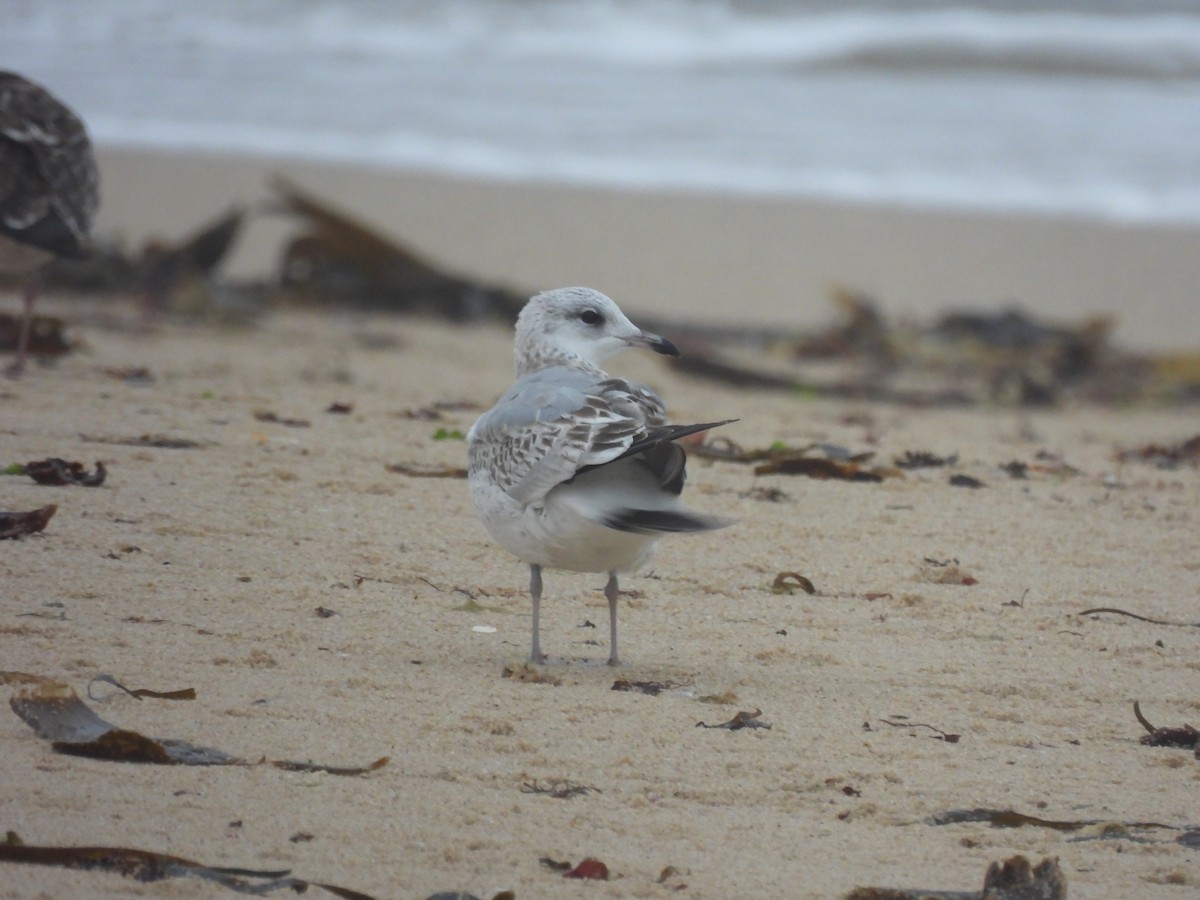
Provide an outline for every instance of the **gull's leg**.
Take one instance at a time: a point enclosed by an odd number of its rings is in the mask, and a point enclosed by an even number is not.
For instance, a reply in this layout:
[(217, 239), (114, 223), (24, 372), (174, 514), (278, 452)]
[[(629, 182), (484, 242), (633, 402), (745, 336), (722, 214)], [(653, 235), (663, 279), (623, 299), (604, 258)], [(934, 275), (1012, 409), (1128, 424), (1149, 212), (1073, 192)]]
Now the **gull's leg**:
[(34, 306), (39, 292), (38, 276), (34, 274), (25, 282), (23, 293), (23, 314), (20, 327), (15, 361), (8, 367), (7, 374), (12, 377), (18, 377), (24, 370), (32, 328)]
[(607, 665), (614, 666), (619, 665), (618, 650), (618, 643), (617, 608), (619, 593), (617, 574), (615, 571), (609, 573), (609, 579), (604, 590), (605, 595), (608, 601), (610, 616), (610, 654)]
[(542, 594), (542, 587), (541, 566), (531, 563), (530, 570), (530, 593), (532, 601), (532, 633), (531, 648), (529, 660), (536, 663), (541, 663), (545, 661), (545, 656), (540, 652), (539, 631), (539, 624), (540, 602)]

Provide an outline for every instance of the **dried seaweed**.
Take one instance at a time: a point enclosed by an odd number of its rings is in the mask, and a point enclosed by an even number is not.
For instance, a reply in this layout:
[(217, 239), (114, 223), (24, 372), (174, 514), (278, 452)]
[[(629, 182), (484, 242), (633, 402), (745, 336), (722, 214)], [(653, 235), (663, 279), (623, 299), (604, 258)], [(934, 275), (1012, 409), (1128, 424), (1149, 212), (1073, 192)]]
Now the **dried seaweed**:
[(810, 595), (816, 593), (816, 589), (810, 579), (796, 572), (779, 572), (772, 581), (771, 589), (773, 593), (793, 595), (795, 590), (799, 589)]
[(913, 451), (909, 450), (894, 459), (894, 465), (899, 468), (909, 470), (950, 466), (957, 464), (958, 454), (952, 454), (947, 457), (940, 456), (928, 451)]
[(398, 413), (399, 418), (418, 421), (439, 421), (445, 418), (444, 413), (449, 412), (479, 411), (482, 407), (477, 402), (464, 400), (455, 401), (438, 401), (423, 407), (405, 409)]
[(1053, 820), (1029, 815), (1010, 809), (976, 808), (949, 810), (932, 815), (925, 820), (927, 824), (934, 826), (971, 823), (984, 823), (999, 828), (1014, 828), (1028, 826), (1042, 827), (1057, 831), (1070, 832), (1079, 830), (1092, 825), (1100, 824), (1100, 820)]
[(100, 699), (93, 694), (92, 685), (98, 682), (111, 684), (123, 692), (139, 700), (145, 698), (169, 700), (192, 700), (196, 698), (195, 688), (188, 688), (171, 691), (160, 691), (143, 688), (130, 689), (109, 674), (101, 674), (92, 678), (88, 685), (87, 692), (89, 699), (96, 700)]
[(27, 475), (39, 484), (56, 486), (67, 485), (75, 485), (87, 487), (99, 487), (104, 483), (107, 472), (103, 462), (97, 461), (95, 471), (90, 473), (86, 471), (83, 464), (79, 462), (68, 462), (60, 458), (47, 458), (42, 460), (29, 462), (19, 467), (22, 474)]
[(565, 878), (609, 881), (610, 875), (607, 865), (601, 861), (593, 858), (587, 858), (579, 862), (574, 868), (562, 874)]
[(772, 725), (757, 718), (762, 714), (762, 709), (756, 709), (752, 711), (740, 711), (731, 719), (723, 723), (710, 725), (702, 721), (696, 722), (696, 727), (702, 727), (708, 729), (723, 729), (734, 731), (745, 729), (763, 729), (770, 730)]
[(1116, 455), (1116, 459), (1121, 462), (1139, 461), (1149, 463), (1163, 469), (1173, 469), (1185, 464), (1193, 466), (1200, 466), (1200, 433), (1175, 444), (1167, 445), (1152, 443), (1134, 449), (1119, 451)]
[(1047, 858), (1033, 867), (1025, 856), (1017, 855), (1003, 861), (991, 863), (986, 871), (982, 891), (952, 891), (871, 887), (858, 887), (844, 895), (843, 900), (1067, 900), (1067, 880), (1056, 859)]
[(652, 696), (656, 696), (664, 691), (671, 690), (681, 687), (679, 683), (668, 681), (631, 681), (623, 678), (615, 680), (610, 690), (626, 692), (636, 692)]
[[(199, 226), (184, 238), (169, 243), (159, 240), (150, 243), (135, 264), (133, 279), (145, 299), (147, 311), (160, 311), (195, 303), (195, 297), (188, 296), (186, 305), (181, 299), (188, 294), (187, 288), (210, 280), (236, 242), (245, 218), (245, 210), (234, 208)], [(203, 291), (207, 300), (209, 291)]]
[[(884, 718), (879, 720), (884, 724), (894, 727), (898, 727), (916, 729), (928, 729), (936, 733), (930, 737), (950, 743), (958, 743), (961, 737), (960, 734), (946, 732), (931, 725), (926, 723), (916, 723), (905, 721), (895, 721)], [(904, 719), (907, 717), (897, 716), (896, 719)]]
[(1118, 608), (1093, 608), (1077, 613), (1082, 616), (1101, 614), (1114, 614), (1121, 615), (1151, 624), (1176, 627), (1200, 627), (1200, 622), (1180, 622), (1150, 618)]
[(1039, 450), (1035, 455), (1036, 462), (1029, 466), (1029, 471), (1057, 477), (1076, 476), (1083, 474), (1081, 469), (1067, 463), (1061, 454), (1045, 450)]
[(436, 466), (432, 465), (397, 463), (385, 464), (386, 471), (413, 477), (432, 478), (467, 478), (467, 468), (449, 465)]
[[(675, 368), (683, 372), (737, 386), (797, 393), (807, 396), (944, 407), (990, 403), (1045, 407), (1068, 397), (1098, 402), (1162, 400), (1189, 403), (1200, 397), (1200, 359), (1194, 354), (1152, 357), (1123, 351), (1110, 343), (1113, 321), (1096, 316), (1073, 323), (1055, 324), (1013, 309), (993, 312), (952, 311), (929, 323), (889, 321), (871, 297), (837, 288), (833, 297), (840, 317), (829, 326), (807, 333), (780, 327), (705, 327), (661, 320), (652, 327), (676, 337), (686, 352)], [(799, 363), (818, 360), (824, 373), (818, 381), (809, 368), (764, 370), (731, 362), (722, 351), (734, 346), (768, 350), (775, 359), (789, 355)], [(685, 345), (682, 340), (690, 334), (695, 340)]]
[[(679, 340), (684, 352), (681, 358), (673, 363), (673, 368), (681, 372), (729, 386), (760, 391), (774, 390), (808, 397), (923, 406), (954, 407), (972, 404), (973, 398), (955, 387), (929, 390), (894, 388), (874, 378), (853, 378), (819, 383), (803, 378), (799, 375), (763, 370), (735, 363), (721, 356), (711, 345), (705, 346)], [(674, 336), (687, 330), (672, 325), (663, 329)], [(637, 321), (648, 321), (644, 316)]]
[(0, 670), (0, 685), (35, 685), (53, 683), (54, 679), (41, 675), (13, 670)]
[(936, 584), (964, 585), (968, 586), (978, 584), (978, 580), (961, 568), (957, 559), (939, 560), (927, 557), (923, 561), (915, 579), (919, 581)]
[(53, 751), (64, 754), (120, 762), (172, 765), (230, 765), (247, 766), (265, 763), (291, 771), (319, 771), (337, 775), (357, 775), (376, 770), (387, 764), (388, 758), (384, 757), (364, 767), (341, 767), (302, 762), (266, 760), (250, 761), (216, 749), (197, 745), (184, 740), (151, 738), (134, 731), (118, 728), (102, 718), (81, 700), (72, 688), (60, 682), (45, 680), (23, 688), (10, 699), (10, 707), (38, 736), (50, 741)]
[(1134, 701), (1134, 714), (1138, 721), (1148, 733), (1139, 739), (1143, 745), (1152, 746), (1163, 746), (1184, 749), (1200, 750), (1200, 731), (1186, 723), (1177, 727), (1154, 727), (1141, 713), (1139, 701)]
[(1030, 466), (1026, 463), (1018, 460), (1014, 460), (1001, 466), (1001, 469), (1007, 473), (1012, 478), (1018, 480), (1027, 478), (1027, 474)]
[(180, 877), (192, 877), (213, 882), (238, 893), (261, 895), (283, 889), (304, 893), (309, 886), (321, 888), (345, 900), (373, 900), (370, 895), (343, 887), (304, 880), (291, 876), (290, 870), (266, 871), (237, 868), (210, 866), (177, 856), (139, 849), (107, 846), (38, 846), (24, 844), (16, 833), (9, 831), (5, 842), (0, 844), (0, 862), (60, 867), (73, 870), (111, 872), (145, 884)]
[(5, 511), (0, 511), (0, 539), (11, 539), (43, 531), (57, 510), (57, 504), (51, 504), (34, 510), (21, 512)]
[(149, 367), (130, 365), (118, 367), (106, 367), (104, 371), (105, 375), (117, 381), (122, 381), (129, 384), (142, 385), (148, 385), (155, 382), (155, 377)]
[(971, 476), (961, 473), (957, 473), (949, 477), (949, 483), (951, 486), (975, 489), (986, 487), (985, 483)]
[[(709, 324), (630, 313), (647, 328), (674, 336), (685, 351), (676, 371), (756, 390), (773, 390), (802, 396), (926, 406), (960, 406), (986, 402), (1045, 406), (1067, 398), (1103, 402), (1160, 401), (1194, 403), (1200, 396), (1200, 356), (1193, 352), (1149, 356), (1122, 350), (1111, 343), (1114, 321), (1101, 315), (1059, 324), (1014, 308), (992, 311), (952, 310), (927, 323), (889, 319), (882, 305), (865, 293), (838, 287), (831, 293), (837, 317), (822, 328), (800, 330), (782, 325)], [(530, 292), (451, 271), (378, 228), (283, 179), (270, 183), (278, 198), (274, 208), (294, 216), (300, 227), (283, 252), (275, 284), (239, 287), (227, 281), (212, 289), (217, 269), (243, 225), (242, 211), (235, 209), (172, 245), (157, 244), (136, 260), (112, 248), (93, 255), (95, 262), (84, 269), (56, 262), (48, 273), (76, 290), (139, 291), (155, 306), (186, 284), (199, 285), (208, 297), (241, 296), (261, 305), (264, 292), (282, 286), (284, 294), (340, 306), (348, 304), (403, 312), (430, 311), (461, 322), (490, 317), (512, 322)], [(760, 363), (738, 364), (728, 351), (734, 348), (797, 363), (768, 369)], [(0, 344), (15, 341), (16, 322), (0, 318)], [(68, 346), (61, 336), (61, 323), (55, 323), (53, 346), (33, 352), (60, 352)], [(821, 366), (819, 378), (805, 363), (816, 360)]]
[(865, 468), (856, 462), (836, 460), (826, 457), (793, 456), (774, 460), (755, 466), (754, 475), (776, 474), (787, 475), (802, 475), (812, 478), (824, 480), (834, 479), (854, 482), (877, 483), (882, 482), (885, 477), (900, 477), (899, 471), (881, 467)]
[(593, 792), (600, 793), (600, 789), (590, 786), (577, 784), (567, 780), (560, 780), (543, 785), (536, 781), (523, 783), (521, 787), (521, 793), (533, 794), (549, 796), (556, 799), (568, 799), (575, 796), (581, 796)]
[(759, 486), (738, 494), (739, 498), (750, 499), (762, 502), (769, 502), (776, 503), (785, 501), (790, 497), (787, 493), (776, 487), (763, 487)]
[(340, 210), (278, 176), (271, 183), (284, 210), (301, 220), (303, 231), (287, 245), (281, 265), (283, 285), (310, 299), (335, 303), (341, 308), (348, 304), (399, 311), (430, 311), (461, 322), (492, 315), (512, 322), (528, 295), (451, 273), (370, 225)]
[(1131, 830), (1161, 830), (1189, 832), (1194, 829), (1156, 822), (1146, 821), (1119, 823), (1102, 819), (1056, 820), (1033, 816), (1010, 809), (983, 808), (949, 810), (929, 816), (924, 823), (933, 826), (984, 823), (996, 828), (1040, 827), (1067, 833), (1080, 831), (1087, 828), (1103, 827), (1107, 836), (1123, 837)]
[(149, 738), (135, 731), (114, 728), (84, 741), (55, 740), (51, 745), (55, 752), (66, 755), (118, 762), (137, 763), (160, 765), (228, 765), (245, 764), (241, 760), (216, 749), (196, 745), (185, 741)]
[(548, 684), (554, 686), (561, 686), (563, 680), (560, 676), (533, 663), (523, 662), (503, 667), (501, 677), (518, 682), (537, 684)]
[(253, 412), (254, 419), (260, 422), (280, 424), (287, 427), (302, 428), (311, 427), (311, 423), (309, 420), (295, 417), (282, 417), (270, 410), (262, 409)]
[(287, 771), (306, 773), (320, 773), (341, 776), (358, 776), (379, 770), (390, 762), (390, 757), (384, 756), (364, 766), (349, 767), (305, 762), (281, 760), (271, 760), (266, 762), (275, 767)]
[(767, 448), (748, 450), (727, 437), (718, 437), (697, 447), (689, 447), (689, 454), (701, 458), (745, 464), (802, 454), (816, 446), (811, 444), (802, 448), (792, 448), (780, 443)]
[(738, 388), (758, 390), (776, 390), (802, 394), (815, 394), (819, 392), (814, 385), (804, 381), (797, 375), (782, 374), (739, 365), (722, 358), (710, 348), (706, 348), (687, 342), (684, 355), (674, 364), (674, 368), (686, 374)]
[[(671, 879), (680, 877), (683, 873), (674, 866), (668, 865), (661, 870), (655, 883), (664, 884)], [(685, 884), (671, 886), (673, 890), (684, 890), (688, 886)]]
[(99, 716), (79, 698), (72, 688), (62, 683), (50, 681), (17, 692), (10, 700), (11, 709), (39, 736), (52, 742), (52, 748), (59, 753), (116, 761), (162, 764), (222, 765), (245, 764), (230, 754), (180, 741), (158, 740), (116, 727)]
[(84, 442), (161, 449), (192, 449), (215, 445), (214, 441), (200, 441), (184, 438), (177, 438), (164, 435), (145, 434), (133, 437), (119, 437), (100, 435), (93, 435), (81, 433), (77, 436)]

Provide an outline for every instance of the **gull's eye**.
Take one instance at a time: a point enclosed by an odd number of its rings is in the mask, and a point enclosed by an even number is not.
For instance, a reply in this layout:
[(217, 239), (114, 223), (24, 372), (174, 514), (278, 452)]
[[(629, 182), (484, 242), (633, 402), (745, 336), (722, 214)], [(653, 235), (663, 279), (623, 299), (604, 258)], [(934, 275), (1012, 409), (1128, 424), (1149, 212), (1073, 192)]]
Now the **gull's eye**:
[(585, 324), (593, 326), (601, 324), (605, 321), (603, 315), (594, 309), (586, 309), (579, 316), (580, 320)]

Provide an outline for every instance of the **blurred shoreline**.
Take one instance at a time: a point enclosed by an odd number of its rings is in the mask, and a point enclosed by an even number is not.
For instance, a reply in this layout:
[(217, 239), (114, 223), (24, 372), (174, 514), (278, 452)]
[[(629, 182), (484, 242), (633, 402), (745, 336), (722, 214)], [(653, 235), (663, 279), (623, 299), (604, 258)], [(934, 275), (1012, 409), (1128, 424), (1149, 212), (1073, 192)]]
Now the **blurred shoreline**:
[(1200, 226), (1134, 225), (1059, 217), (930, 210), (719, 194), (635, 191), (462, 179), (414, 171), (249, 156), (101, 146), (103, 202), (95, 233), (101, 238), (119, 238), (133, 249), (149, 238), (179, 238), (235, 204), (258, 210), (226, 270), (232, 277), (264, 277), (273, 273), (292, 224), (270, 209), (270, 176), (281, 174), (325, 201), (403, 243), (430, 261), (464, 275), (529, 291), (566, 284), (589, 284), (610, 293), (626, 308), (657, 314), (689, 314), (700, 320), (804, 327), (826, 322), (834, 312), (828, 298), (833, 285), (867, 293), (887, 315), (928, 317), (949, 309), (992, 311), (1013, 307), (1055, 321), (1111, 314), (1118, 322), (1114, 339), (1126, 347), (1156, 351), (1194, 349), (1200, 336)]

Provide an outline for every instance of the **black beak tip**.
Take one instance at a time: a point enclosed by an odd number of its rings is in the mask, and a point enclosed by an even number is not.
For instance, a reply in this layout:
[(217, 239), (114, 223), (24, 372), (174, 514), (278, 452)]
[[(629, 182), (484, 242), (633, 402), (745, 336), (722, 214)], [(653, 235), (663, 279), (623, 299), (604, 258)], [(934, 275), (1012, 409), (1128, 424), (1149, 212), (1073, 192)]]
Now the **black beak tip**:
[(653, 350), (658, 353), (678, 358), (681, 354), (678, 348), (672, 342), (665, 338), (661, 337), (657, 337), (650, 345)]

